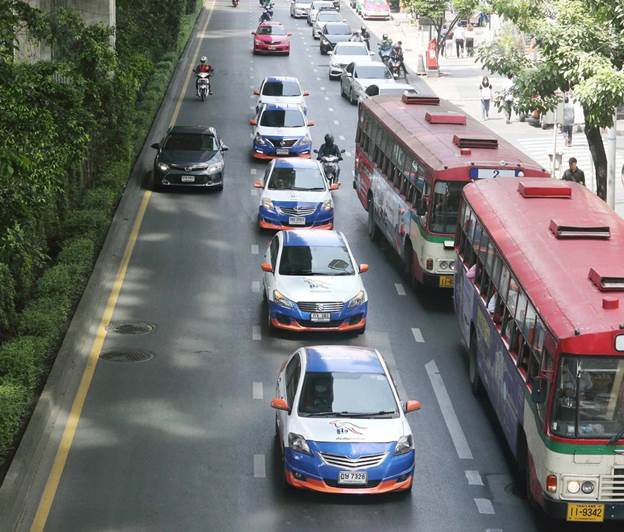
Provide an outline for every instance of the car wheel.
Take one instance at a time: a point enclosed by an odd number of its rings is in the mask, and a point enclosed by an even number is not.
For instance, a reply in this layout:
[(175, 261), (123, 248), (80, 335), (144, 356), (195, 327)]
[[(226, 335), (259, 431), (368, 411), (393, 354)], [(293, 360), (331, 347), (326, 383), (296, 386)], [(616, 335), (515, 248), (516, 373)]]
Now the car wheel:
[(272, 334), (275, 330), (275, 328), (272, 323), (269, 307), (269, 303), (268, 299), (265, 299), (266, 304), (265, 305), (266, 318), (267, 326), (267, 331)]
[(371, 195), (368, 204), (368, 231), (369, 237), (372, 242), (376, 241), (379, 233), (375, 217), (374, 208), (374, 201)]
[(321, 55), (327, 55), (327, 51), (321, 47), (320, 50)]
[(357, 104), (357, 98), (354, 99), (353, 96), (353, 91), (351, 87), (349, 95), (349, 102), (353, 105)]

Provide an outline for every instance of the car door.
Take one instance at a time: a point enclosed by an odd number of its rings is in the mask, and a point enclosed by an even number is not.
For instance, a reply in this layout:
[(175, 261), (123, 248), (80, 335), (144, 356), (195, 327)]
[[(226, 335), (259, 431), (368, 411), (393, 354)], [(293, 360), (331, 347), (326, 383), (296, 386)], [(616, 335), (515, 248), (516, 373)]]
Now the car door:
[(277, 421), (278, 425), (278, 429), (283, 437), (289, 433), (289, 421), (294, 410), (296, 410), (296, 406), (294, 403), (301, 375), (301, 356), (299, 351), (296, 351), (286, 365), (283, 375), (283, 382), (278, 382), (278, 388), (279, 396), (286, 399), (289, 407), (289, 411), (278, 411)]
[(264, 272), (263, 280), (265, 293), (267, 300), (272, 300), (272, 294), (275, 289), (275, 278), (277, 267), (277, 263), (279, 251), (279, 239), (278, 235), (275, 235), (267, 248), (265, 256), (265, 261), (272, 265), (273, 271), (271, 272)]

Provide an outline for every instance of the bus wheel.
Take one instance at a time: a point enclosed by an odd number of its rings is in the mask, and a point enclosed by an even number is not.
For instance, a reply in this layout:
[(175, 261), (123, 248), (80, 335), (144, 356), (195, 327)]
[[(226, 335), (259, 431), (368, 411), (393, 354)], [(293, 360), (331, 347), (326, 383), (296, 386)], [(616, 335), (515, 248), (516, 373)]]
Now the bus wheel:
[(479, 374), (479, 370), (477, 362), (477, 349), (476, 334), (473, 328), (471, 332), (469, 352), (469, 368), (468, 366), (469, 379), (473, 395), (477, 396), (481, 395), (483, 388), (481, 379)]
[(374, 208), (374, 201), (372, 196), (370, 196), (368, 204), (368, 233), (371, 241), (375, 241), (378, 236), (378, 229), (377, 224), (375, 219)]

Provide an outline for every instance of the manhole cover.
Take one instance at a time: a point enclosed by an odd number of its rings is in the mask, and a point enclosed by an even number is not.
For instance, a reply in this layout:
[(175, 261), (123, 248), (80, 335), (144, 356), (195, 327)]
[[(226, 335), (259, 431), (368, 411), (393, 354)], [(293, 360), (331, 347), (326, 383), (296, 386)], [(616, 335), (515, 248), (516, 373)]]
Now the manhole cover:
[(108, 361), (117, 362), (141, 362), (146, 361), (152, 359), (154, 355), (147, 351), (133, 350), (123, 351), (109, 351), (101, 354), (100, 358)]
[(155, 329), (155, 325), (145, 322), (113, 322), (109, 327), (109, 332), (116, 334), (125, 335), (139, 335), (151, 333)]

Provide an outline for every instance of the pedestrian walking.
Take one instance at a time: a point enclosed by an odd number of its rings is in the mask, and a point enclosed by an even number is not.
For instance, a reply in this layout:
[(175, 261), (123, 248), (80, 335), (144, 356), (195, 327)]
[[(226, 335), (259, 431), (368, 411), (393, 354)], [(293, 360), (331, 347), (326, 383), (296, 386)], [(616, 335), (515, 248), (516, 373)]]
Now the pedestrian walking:
[(575, 120), (575, 115), (574, 104), (570, 101), (569, 97), (566, 96), (564, 100), (563, 113), (563, 117), (562, 130), (564, 134), (565, 138), (565, 146), (571, 146), (572, 142), (573, 127)]
[(470, 23), (466, 26), (465, 35), (465, 39), (466, 53), (468, 57), (473, 57), (474, 53), (475, 35), (474, 26)]
[(509, 124), (511, 123), (511, 118), (513, 102), (513, 78), (512, 74), (508, 74), (507, 78), (504, 83), (503, 90), (503, 98), (504, 106), (506, 117), (506, 123)]
[(585, 187), (585, 177), (584, 173), (577, 165), (577, 160), (574, 156), (569, 159), (569, 167), (564, 173), (561, 180), (572, 181), (582, 184)]
[(487, 76), (483, 76), (482, 81), (479, 87), (481, 103), (482, 121), (488, 120), (489, 116), (490, 103), (492, 95), (492, 89), (491, 85)]
[(456, 47), (456, 53), (458, 58), (463, 57), (464, 53), (465, 31), (463, 27), (458, 25), (455, 30), (454, 34), (454, 38)]
[(445, 32), (444, 37), (444, 46), (441, 51), (443, 56), (450, 57), (453, 45), (453, 37), (454, 35), (452, 31), (451, 32), (445, 24), (443, 28)]

